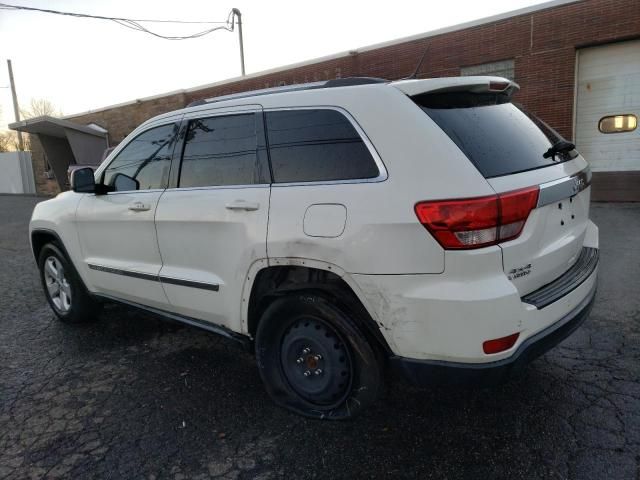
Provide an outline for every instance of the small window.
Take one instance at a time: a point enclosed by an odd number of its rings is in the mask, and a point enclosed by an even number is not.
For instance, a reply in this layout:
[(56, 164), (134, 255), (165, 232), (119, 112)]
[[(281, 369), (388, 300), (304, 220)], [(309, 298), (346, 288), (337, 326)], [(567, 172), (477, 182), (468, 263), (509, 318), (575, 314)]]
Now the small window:
[(298, 110), (273, 111), (266, 114), (270, 154), (275, 183), (329, 181), (376, 178), (379, 174), (379, 170), (369, 150), (352, 124), (341, 112), (329, 109), (302, 109)]
[(461, 67), (460, 72), (462, 76), (497, 76), (506, 78), (513, 81), (515, 77), (515, 63), (513, 59), (509, 59), (500, 61), (471, 66)]
[(118, 154), (105, 170), (103, 180), (103, 184), (112, 185), (116, 174), (121, 173), (139, 181), (139, 190), (166, 188), (170, 165), (178, 128), (176, 124), (171, 124), (151, 129), (139, 135), (126, 145)]
[(623, 114), (617, 115), (603, 117), (599, 122), (598, 128), (600, 132), (605, 134), (629, 132), (635, 130), (637, 127), (637, 117), (632, 114)]
[(253, 113), (213, 117), (195, 120), (189, 123), (182, 161), (179, 186), (183, 188), (194, 187), (256, 184), (269, 183), (269, 172), (264, 143), (264, 134), (260, 117)]

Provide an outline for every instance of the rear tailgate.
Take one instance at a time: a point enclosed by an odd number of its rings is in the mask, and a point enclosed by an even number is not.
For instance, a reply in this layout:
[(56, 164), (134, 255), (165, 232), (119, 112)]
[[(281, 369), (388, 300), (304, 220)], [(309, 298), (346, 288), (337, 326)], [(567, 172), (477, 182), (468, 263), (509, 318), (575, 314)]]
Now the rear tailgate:
[(589, 222), (590, 181), (591, 175), (586, 161), (556, 132), (538, 118), (511, 103), (511, 96), (519, 87), (507, 79), (492, 77), (463, 77), (451, 79), (440, 79), (399, 82), (392, 84), (408, 95), (442, 130), (458, 147), (482, 174), (497, 194), (533, 187), (539, 187), (537, 204), (531, 211), (521, 232), (515, 239), (498, 243), (503, 253), (503, 265), (505, 273), (523, 296), (548, 284), (566, 272), (578, 259), (582, 251)]
[(531, 212), (520, 237), (500, 244), (503, 254), (503, 265), (506, 274), (523, 296), (551, 282), (568, 270), (577, 260), (582, 250), (589, 220), (590, 184), (590, 173), (585, 161), (580, 156), (570, 162), (529, 172), (489, 179), (487, 180), (498, 193), (538, 184), (540, 188), (537, 207)]

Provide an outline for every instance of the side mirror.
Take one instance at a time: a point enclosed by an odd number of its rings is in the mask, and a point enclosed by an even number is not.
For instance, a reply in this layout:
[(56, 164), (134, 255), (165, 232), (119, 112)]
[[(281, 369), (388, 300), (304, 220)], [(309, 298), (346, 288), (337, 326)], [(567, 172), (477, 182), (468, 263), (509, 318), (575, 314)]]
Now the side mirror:
[(94, 176), (94, 169), (87, 167), (74, 170), (71, 174), (70, 182), (72, 190), (79, 193), (96, 193), (96, 186)]
[(113, 178), (111, 185), (112, 185), (115, 191), (131, 191), (139, 189), (139, 181), (133, 178), (121, 173), (117, 173)]

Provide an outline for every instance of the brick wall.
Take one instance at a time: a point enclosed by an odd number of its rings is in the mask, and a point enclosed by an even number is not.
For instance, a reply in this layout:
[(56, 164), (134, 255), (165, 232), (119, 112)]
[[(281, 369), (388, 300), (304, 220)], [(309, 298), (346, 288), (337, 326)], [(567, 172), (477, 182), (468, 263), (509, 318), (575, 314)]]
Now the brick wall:
[(143, 121), (158, 114), (183, 107), (195, 100), (255, 89), (350, 76), (374, 76), (397, 80), (412, 73), (427, 44), (429, 49), (419, 77), (458, 76), (461, 67), (508, 59), (515, 59), (515, 79), (522, 87), (515, 100), (523, 104), (568, 138), (572, 138), (575, 58), (576, 50), (581, 47), (640, 37), (640, 0), (584, 0), (580, 2), (529, 13), (470, 28), (365, 51), (359, 53), (208, 88), (151, 99), (70, 118), (79, 123), (94, 122), (109, 130), (111, 144), (116, 144)]
[(47, 170), (47, 163), (44, 151), (36, 135), (29, 135), (30, 149), (32, 153), (32, 167), (34, 171), (34, 177), (36, 189), (36, 192), (41, 195), (51, 196), (59, 193), (59, 188), (55, 179), (49, 179), (46, 174)]

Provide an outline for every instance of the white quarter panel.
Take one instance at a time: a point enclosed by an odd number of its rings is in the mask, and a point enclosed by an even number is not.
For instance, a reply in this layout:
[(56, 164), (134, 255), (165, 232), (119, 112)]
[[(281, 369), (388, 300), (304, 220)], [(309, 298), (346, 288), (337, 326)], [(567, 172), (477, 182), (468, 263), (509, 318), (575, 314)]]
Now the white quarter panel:
[[(163, 287), (171, 304), (170, 309), (181, 314), (226, 326), (240, 332), (242, 293), (245, 276), (254, 260), (266, 257), (266, 239), (270, 189), (268, 185), (247, 187), (214, 187), (187, 189), (167, 189), (160, 200), (156, 216), (157, 235), (163, 261), (161, 276), (219, 286), (217, 291), (163, 282)], [(258, 206), (257, 210), (239, 210), (226, 208), (239, 200)]]
[(305, 234), (311, 237), (323, 237), (332, 238), (339, 237), (344, 232), (347, 216), (347, 210), (345, 206), (340, 204), (315, 204), (308, 207), (305, 213), (303, 229)]
[[(387, 203), (374, 200), (384, 198), (384, 183), (281, 186), (273, 185), (272, 191), (268, 238), (268, 257), (284, 257), (303, 258), (325, 261), (336, 265), (348, 272), (363, 273), (412, 273), (419, 269), (430, 272), (441, 272), (444, 268), (444, 252), (431, 236), (417, 220), (410, 201), (397, 205), (404, 200), (390, 198)], [(347, 212), (347, 222), (342, 234), (334, 238), (327, 236), (308, 236), (303, 227), (305, 215), (309, 206), (314, 204), (343, 202)]]
[[(381, 325), (381, 331), (395, 354), (410, 358), (472, 363), (487, 363), (510, 357), (526, 339), (557, 322), (579, 305), (595, 288), (597, 270), (573, 291), (543, 309), (522, 302), (518, 290), (502, 271), (499, 260), (501, 255), (499, 247), (494, 246), (468, 252), (446, 251), (447, 270), (441, 275), (352, 275), (352, 279), (358, 284), (367, 304)], [(493, 355), (484, 354), (482, 346), (484, 341), (503, 337), (519, 332), (518, 342), (510, 349)], [(597, 248), (597, 228), (589, 222), (584, 246)]]
[[(82, 262), (90, 284), (96, 292), (105, 294), (146, 305), (165, 308), (167, 301), (161, 286), (157, 280), (125, 275), (127, 273), (157, 276), (162, 263), (156, 239), (154, 216), (161, 190), (114, 192), (103, 195), (84, 194), (76, 212), (76, 224), (83, 257)], [(122, 274), (88, 268), (89, 265), (122, 271)], [(130, 210), (140, 204), (147, 210)]]
[[(269, 257), (307, 258), (332, 263), (351, 273), (387, 274), (418, 273), (439, 273), (444, 271), (444, 251), (418, 220), (414, 211), (415, 203), (424, 200), (488, 195), (494, 193), (483, 177), (438, 126), (405, 95), (393, 86), (360, 86), (356, 96), (347, 88), (322, 91), (294, 92), (287, 95), (285, 107), (292, 108), (299, 106), (310, 109), (316, 101), (319, 107), (335, 102), (353, 119), (385, 166), (388, 178), (383, 181), (316, 184), (273, 184), (268, 244)], [(336, 238), (311, 237), (305, 234), (303, 224), (308, 206), (328, 203), (343, 204), (347, 211), (347, 221), (343, 234)], [(268, 95), (260, 100), (265, 109), (277, 108)]]

